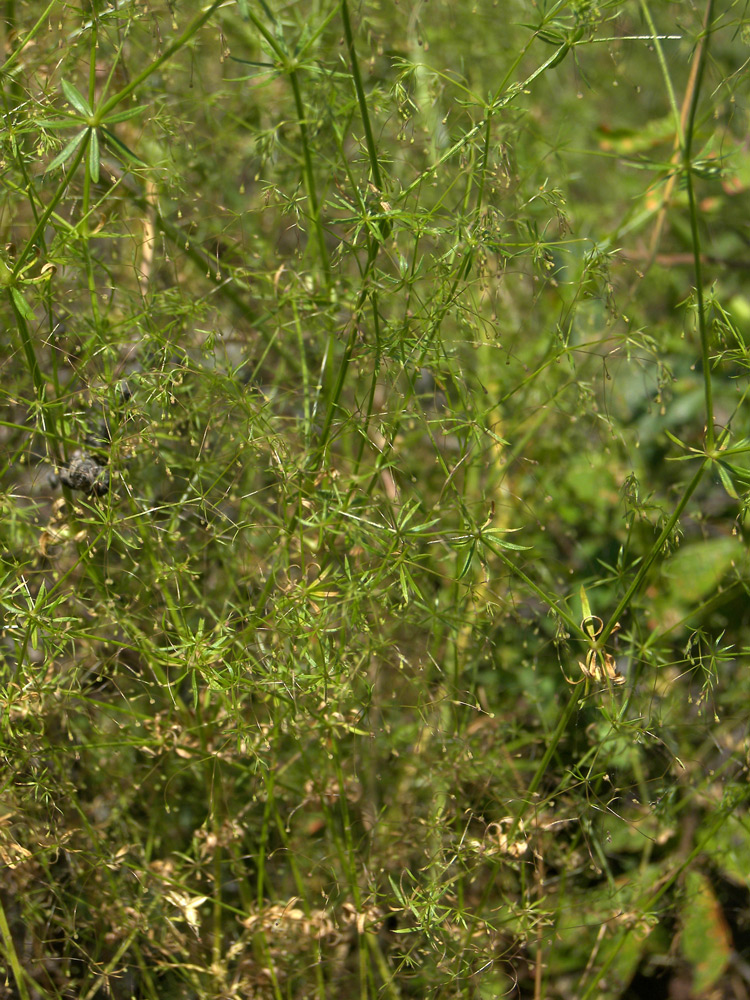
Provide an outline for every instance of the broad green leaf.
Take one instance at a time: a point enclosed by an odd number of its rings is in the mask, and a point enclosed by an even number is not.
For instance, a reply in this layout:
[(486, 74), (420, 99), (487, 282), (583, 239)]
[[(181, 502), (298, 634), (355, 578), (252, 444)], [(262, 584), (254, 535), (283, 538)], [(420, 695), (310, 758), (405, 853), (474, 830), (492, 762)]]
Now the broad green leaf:
[(716, 865), (724, 878), (737, 885), (746, 885), (750, 868), (750, 832), (744, 811), (728, 814), (725, 821), (715, 832), (706, 845), (706, 853), (712, 860), (712, 864)]
[(59, 166), (66, 162), (69, 158), (76, 150), (88, 133), (89, 129), (83, 129), (73, 137), (63, 149), (52, 161), (47, 167), (47, 171), (55, 169)]
[[(581, 984), (596, 985), (586, 994), (600, 1000), (617, 1000), (632, 977), (642, 956), (648, 950), (649, 939), (658, 926), (657, 916), (649, 909), (649, 898), (664, 872), (656, 863), (642, 866), (638, 878), (626, 876), (592, 886), (576, 899), (569, 899), (560, 912), (556, 928), (555, 947), (548, 952), (550, 975), (555, 976), (565, 973), (579, 975), (582, 968), (581, 955), (597, 954), (598, 962), (584, 974)], [(606, 980), (598, 980), (598, 968), (611, 957), (611, 965)], [(624, 913), (635, 915), (632, 920), (622, 920)]]
[(703, 541), (685, 544), (669, 559), (663, 564), (663, 572), (666, 579), (670, 581), (671, 599), (682, 604), (698, 603), (716, 591), (724, 577), (735, 563), (741, 561), (746, 555), (746, 549), (741, 539), (733, 537), (717, 537)]
[(90, 117), (94, 114), (88, 102), (78, 90), (71, 84), (63, 79), (60, 83), (64, 94), (69, 103), (82, 115)]
[(638, 129), (626, 128), (614, 128), (602, 125), (596, 130), (599, 136), (599, 146), (602, 150), (615, 152), (625, 156), (643, 152), (665, 143), (673, 142), (675, 129), (673, 116), (670, 114), (663, 117), (640, 123)]
[(693, 972), (692, 993), (697, 996), (705, 995), (723, 974), (729, 963), (733, 951), (731, 935), (722, 911), (706, 876), (693, 870), (687, 873), (685, 885), (686, 895), (682, 912), (683, 928), (681, 938), (681, 949), (684, 956), (691, 964)]

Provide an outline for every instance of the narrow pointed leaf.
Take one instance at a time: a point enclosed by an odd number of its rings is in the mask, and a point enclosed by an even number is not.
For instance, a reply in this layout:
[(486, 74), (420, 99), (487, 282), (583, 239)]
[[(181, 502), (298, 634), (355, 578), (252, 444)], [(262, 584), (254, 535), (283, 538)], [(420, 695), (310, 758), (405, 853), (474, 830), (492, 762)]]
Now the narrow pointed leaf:
[(99, 179), (99, 164), (100, 160), (99, 149), (99, 141), (96, 129), (90, 129), (90, 138), (88, 154), (88, 161), (89, 175), (93, 183), (97, 183)]
[(580, 598), (582, 610), (582, 614), (584, 622), (588, 621), (593, 617), (591, 611), (590, 605), (584, 585), (582, 584), (580, 588)]
[(670, 440), (681, 448), (686, 451), (689, 450), (688, 445), (683, 442), (668, 430), (665, 430), (665, 434)]
[(105, 123), (111, 125), (132, 119), (144, 111), (149, 109), (147, 105), (140, 105), (135, 107), (109, 115), (104, 119)]
[(265, 0), (260, 0), (260, 4), (269, 20), (271, 20), (275, 24), (277, 24), (276, 19), (274, 15), (269, 8)]
[(744, 488), (750, 487), (750, 469), (744, 468), (732, 463), (722, 461), (717, 464), (723, 467), (731, 474), (732, 478)]
[(88, 129), (83, 129), (73, 137), (63, 149), (52, 161), (47, 167), (47, 171), (55, 169), (64, 163), (76, 150), (86, 136)]
[(456, 580), (462, 580), (468, 573), (472, 563), (476, 547), (476, 544), (473, 540), (470, 545), (459, 573)]
[(735, 499), (739, 499), (739, 497), (732, 482), (731, 478), (727, 469), (722, 462), (717, 462), (716, 466), (721, 482), (729, 496)]
[(737, 441), (730, 447), (729, 447), (722, 451), (726, 455), (738, 455), (750, 452), (750, 439), (744, 438)]
[(55, 130), (70, 129), (73, 125), (80, 124), (80, 119), (76, 116), (72, 114), (68, 114), (68, 116), (63, 118), (43, 118), (35, 119), (35, 124), (46, 130)]
[(21, 291), (15, 287), (11, 287), (10, 292), (13, 302), (17, 310), (26, 321), (31, 322), (36, 320), (35, 314), (27, 302)]
[(115, 153), (119, 154), (124, 159), (140, 166), (147, 166), (147, 164), (141, 159), (124, 143), (106, 128), (101, 128), (101, 130), (105, 145)]
[(61, 85), (64, 95), (68, 101), (80, 114), (88, 117), (92, 116), (93, 112), (88, 102), (78, 90), (75, 86), (63, 79)]
[(499, 538), (493, 538), (493, 542), (500, 548), (515, 551), (527, 551), (532, 547), (509, 542), (507, 540)]

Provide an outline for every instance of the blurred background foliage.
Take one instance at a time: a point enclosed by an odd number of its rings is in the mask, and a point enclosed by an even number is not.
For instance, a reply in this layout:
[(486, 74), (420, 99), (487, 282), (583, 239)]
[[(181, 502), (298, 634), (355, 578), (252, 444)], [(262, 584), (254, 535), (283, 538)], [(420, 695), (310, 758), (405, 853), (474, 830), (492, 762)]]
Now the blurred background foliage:
[(747, 374), (750, 155), (746, 104), (750, 25), (744, 3), (562, 0), (213, 2), (2, 2), (1, 306), (9, 344), (0, 361), (2, 542), (0, 908), (1, 996), (31, 998), (636, 997), (750, 996), (747, 774), (748, 727)]

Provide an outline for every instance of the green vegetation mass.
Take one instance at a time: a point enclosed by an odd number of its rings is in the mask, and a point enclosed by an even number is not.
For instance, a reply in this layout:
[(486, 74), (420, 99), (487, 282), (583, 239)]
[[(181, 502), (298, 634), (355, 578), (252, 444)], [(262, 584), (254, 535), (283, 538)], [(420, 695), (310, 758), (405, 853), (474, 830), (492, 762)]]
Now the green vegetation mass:
[(750, 12), (743, 1), (694, 0), (0, 0), (0, 314), (6, 335), (0, 358), (0, 1000), (449, 1000), (750, 996), (750, 567), (747, 548), (750, 495), (750, 226)]

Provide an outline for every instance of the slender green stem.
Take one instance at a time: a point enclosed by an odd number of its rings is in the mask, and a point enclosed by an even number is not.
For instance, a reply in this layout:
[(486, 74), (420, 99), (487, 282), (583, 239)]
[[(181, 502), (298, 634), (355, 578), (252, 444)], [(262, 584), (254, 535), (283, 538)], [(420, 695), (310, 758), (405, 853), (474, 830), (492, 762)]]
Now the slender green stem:
[(375, 355), (366, 408), (362, 418), (362, 423), (360, 431), (360, 442), (355, 459), (352, 475), (353, 482), (358, 479), (359, 471), (369, 436), (369, 428), (374, 408), (376, 388), (380, 371), (381, 349), (381, 340), (380, 319), (378, 309), (378, 296), (373, 293), (371, 299), (373, 331), (375, 342)]
[(296, 70), (290, 70), (289, 76), (294, 98), (303, 151), (304, 176), (313, 227), (315, 231), (322, 265), (326, 279), (326, 283), (330, 286), (331, 280), (331, 270), (329, 257), (316, 189), (310, 144), (306, 123), (306, 115), (299, 82), (299, 76)]
[(26, 359), (28, 369), (31, 375), (35, 390), (40, 421), (55, 461), (61, 463), (63, 455), (63, 445), (57, 421), (56, 405), (48, 403), (46, 381), (41, 371), (36, 354), (32, 337), (25, 317), (20, 311), (13, 297), (9, 294), (10, 304), (12, 309)]
[(48, 22), (50, 14), (58, 2), (58, 0), (50, 0), (47, 6), (29, 31), (13, 52), (0, 67), (0, 74), (6, 75), (13, 65), (20, 57), (26, 48), (34, 39), (45, 26)]
[(71, 161), (70, 166), (60, 182), (50, 201), (40, 217), (31, 235), (16, 260), (12, 273), (14, 278), (17, 278), (37, 243), (50, 217), (64, 196), (77, 169), (88, 149), (88, 141), (84, 139), (79, 146)]
[(482, 206), (487, 173), (491, 140), (493, 115), (491, 108), (486, 115), (486, 123), (485, 134), (482, 152), (482, 161), (479, 173), (480, 181), (476, 199), (475, 214), (477, 223), (479, 222)]
[[(658, 886), (650, 896), (640, 904), (640, 913), (651, 914), (660, 899), (672, 888), (679, 877), (700, 855), (710, 843), (738, 805), (735, 797), (728, 794), (726, 801), (721, 807), (715, 810), (701, 837), (686, 856), (670, 871), (667, 877), (660, 880)], [(632, 934), (639, 926), (637, 921), (632, 921), (620, 933), (605, 961), (596, 969), (589, 987), (583, 993), (583, 976), (575, 993), (582, 1000), (588, 1000), (599, 991), (599, 986)]]
[(362, 308), (369, 292), (367, 279), (377, 255), (379, 244), (376, 240), (371, 239), (369, 249), (368, 259), (362, 280), (363, 285), (352, 317), (350, 321), (350, 331), (342, 358), (339, 365), (335, 384), (327, 402), (327, 408), (325, 420), (316, 447), (311, 471), (317, 471), (324, 460), (335, 416), (338, 410), (340, 399), (359, 334), (359, 319)]
[[(525, 79), (520, 85), (509, 93), (497, 98), (491, 105), (484, 117), (419, 175), (413, 182), (405, 187), (400, 193), (403, 199), (413, 191), (423, 185), (428, 178), (436, 173), (440, 167), (454, 156), (475, 139), (486, 127), (487, 117), (512, 103), (516, 98), (518, 94), (522, 93), (539, 77), (549, 69), (554, 66), (559, 58), (570, 47), (566, 44), (560, 46), (558, 50)], [(522, 58), (520, 54), (518, 61)]]
[(256, 873), (256, 885), (255, 904), (260, 912), (264, 904), (266, 884), (266, 864), (267, 848), (270, 831), (271, 818), (274, 811), (273, 807), (275, 788), (274, 763), (263, 772), (265, 784), (265, 800), (259, 845), (257, 850)]
[(643, 15), (648, 25), (654, 47), (656, 51), (674, 120), (676, 130), (682, 146), (683, 140), (681, 117), (670, 75), (660, 38), (652, 17), (649, 6), (646, 0), (641, 0), (640, 4)]
[(366, 98), (364, 91), (351, 25), (347, 0), (341, 0), (341, 7), (342, 17), (354, 84), (365, 134), (373, 182), (378, 190), (382, 192), (383, 186), (376, 146), (373, 135)]
[[(83, 180), (82, 216), (79, 229), (85, 265), (90, 304), (94, 327), (98, 333), (101, 329), (100, 315), (90, 242), (90, 228), (89, 224), (90, 214), (92, 177), (88, 158)], [(95, 103), (96, 83), (96, 68), (98, 33), (98, 21), (96, 12), (92, 7), (92, 27), (90, 35), (89, 58), (89, 104), (93, 108)], [(86, 153), (95, 140), (94, 130), (89, 130), (86, 142)]]
[(105, 120), (108, 115), (166, 62), (186, 45), (225, 0), (212, 0), (209, 6), (202, 12), (194, 17), (182, 34), (169, 45), (160, 56), (140, 72), (124, 87), (97, 109), (96, 116), (99, 122)]
[[(257, 328), (260, 334), (269, 343), (275, 340), (275, 335), (267, 332), (264, 324), (269, 318), (268, 314), (260, 315), (249, 303), (246, 297), (251, 293), (250, 285), (234, 275), (227, 277), (217, 276), (211, 258), (192, 243), (188, 234), (165, 218), (160, 211), (148, 202), (145, 196), (139, 193), (128, 183), (123, 183), (121, 189), (131, 202), (145, 212), (154, 211), (154, 225), (180, 253), (184, 253), (216, 287), (216, 293), (225, 298), (249, 321)], [(284, 348), (283, 344), (277, 344), (276, 349), (293, 371), (297, 370), (299, 362), (294, 354)], [(78, 229), (66, 219), (54, 211), (47, 217), (54, 220), (55, 224), (73, 235)], [(22, 189), (9, 178), (4, 178), (4, 183), (14, 191), (22, 194)], [(36, 217), (36, 202), (32, 200), (33, 211)], [(89, 210), (94, 211), (102, 199)], [(126, 180), (123, 175), (116, 183)]]
[(310, 144), (306, 122), (307, 118), (300, 85), (297, 59), (289, 56), (284, 46), (266, 27), (252, 10), (248, 10), (248, 17), (274, 53), (282, 69), (289, 77), (294, 99), (303, 152), (303, 173), (313, 227), (315, 231), (327, 286), (331, 285), (331, 274), (330, 261), (323, 228), (315, 183)]
[(487, 538), (482, 535), (481, 544), (490, 551), (506, 565), (516, 577), (520, 579), (543, 601), (546, 606), (563, 620), (575, 635), (585, 642), (589, 642), (589, 637), (579, 624), (567, 610), (558, 603), (556, 599), (549, 594), (537, 584), (526, 574), (506, 555), (504, 551)]
[(711, 465), (711, 460), (707, 458), (703, 461), (688, 485), (680, 501), (648, 553), (644, 558), (636, 574), (598, 638), (597, 645), (603, 646), (617, 624), (620, 618), (641, 586), (653, 563), (660, 553), (664, 544), (670, 536), (687, 504), (700, 483), (706, 470)]
[(570, 692), (567, 704), (559, 718), (555, 729), (549, 739), (544, 753), (525, 792), (526, 800), (515, 815), (511, 831), (515, 833), (525, 810), (527, 806), (533, 799), (546, 773), (550, 763), (569, 724), (580, 704), (581, 696), (578, 687), (574, 687)]
[[(300, 871), (295, 852), (287, 846), (289, 841), (288, 832), (280, 814), (277, 802), (273, 798), (272, 803), (274, 817), (279, 836), (287, 851), (288, 862), (297, 891), (308, 919), (312, 921), (312, 910), (309, 897), (308, 884)], [(316, 991), (319, 1000), (326, 1000), (326, 991), (322, 965), (319, 961), (314, 963), (314, 971)]]
[(692, 247), (696, 286), (696, 302), (701, 351), (706, 417), (706, 448), (709, 452), (713, 450), (715, 439), (714, 414), (709, 332), (707, 326), (705, 310), (699, 224), (699, 211), (695, 194), (692, 149), (695, 133), (695, 122), (708, 50), (708, 45), (712, 25), (714, 0), (708, 0), (704, 24), (705, 36), (698, 48), (699, 63), (686, 126), (683, 150), (683, 164), (687, 186)]
[(25, 976), (15, 946), (2, 902), (0, 900), (0, 936), (5, 954), (13, 973), (20, 1000), (31, 1000)]

